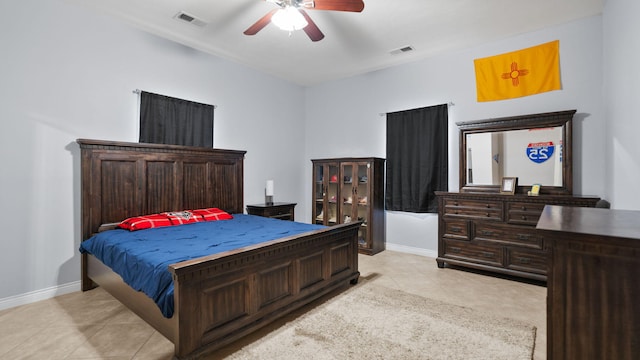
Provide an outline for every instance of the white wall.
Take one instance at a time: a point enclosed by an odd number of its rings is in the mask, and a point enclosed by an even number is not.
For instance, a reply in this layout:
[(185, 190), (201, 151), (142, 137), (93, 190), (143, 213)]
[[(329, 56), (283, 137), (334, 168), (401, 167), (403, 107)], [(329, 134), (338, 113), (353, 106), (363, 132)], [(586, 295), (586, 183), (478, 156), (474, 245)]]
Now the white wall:
[[(245, 165), (245, 203), (263, 202), (265, 181), (274, 178), (277, 201), (296, 201), (309, 195), (302, 186), (304, 179), (299, 165), (305, 162), (304, 153), (290, 150), (304, 148), (303, 139), (289, 134), (304, 134), (304, 93), (301, 87), (148, 34), (112, 19), (60, 1), (21, 0), (0, 2), (0, 13), (9, 14), (0, 24), (1, 70), (0, 142), (3, 164), (0, 174), (0, 273), (4, 274), (0, 291), (0, 308), (48, 296), (55, 292), (79, 289), (80, 267), (78, 247), (80, 241), (79, 150), (75, 141), (78, 137), (137, 142), (138, 98), (131, 92), (136, 88), (219, 106), (215, 111), (214, 147), (247, 150)], [(307, 209), (297, 207), (298, 217)]]
[[(374, 156), (385, 157), (385, 117), (378, 114), (451, 102), (456, 104), (449, 108), (449, 190), (458, 191), (458, 130), (454, 122), (544, 112), (577, 109), (578, 113), (574, 118), (574, 193), (580, 195), (605, 195), (605, 175), (602, 170), (606, 163), (602, 138), (605, 124), (602, 102), (602, 17), (596, 16), (567, 24), (483, 45), (470, 49), (367, 74), (316, 86), (307, 89), (307, 121), (306, 146), (308, 159), (338, 156)], [(560, 57), (563, 90), (510, 100), (482, 103), (476, 101), (473, 59), (525, 48), (557, 39), (560, 40)], [(397, 212), (387, 212), (387, 242), (392, 245), (417, 248), (434, 254), (437, 250), (437, 218), (435, 214), (412, 214)], [(311, 173), (308, 163), (306, 186), (310, 193)]]
[(640, 12), (640, 2), (636, 0), (608, 0), (605, 5), (603, 33), (604, 41), (604, 87), (603, 94), (605, 102), (606, 131), (596, 140), (605, 142), (607, 163), (601, 170), (607, 174), (606, 193), (614, 208), (640, 210), (640, 194), (638, 190), (638, 184), (640, 180), (640, 146), (638, 142), (640, 131), (640, 118), (638, 106), (640, 98), (640, 71), (637, 66), (640, 62), (640, 42), (637, 37), (640, 32), (640, 24), (637, 20), (637, 16)]

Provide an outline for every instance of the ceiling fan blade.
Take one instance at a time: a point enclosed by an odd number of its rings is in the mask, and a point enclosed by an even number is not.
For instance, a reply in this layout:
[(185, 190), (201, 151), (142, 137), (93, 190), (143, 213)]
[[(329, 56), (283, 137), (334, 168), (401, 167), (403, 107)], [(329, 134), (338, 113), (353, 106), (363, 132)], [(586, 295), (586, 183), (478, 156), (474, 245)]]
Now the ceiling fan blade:
[(362, 12), (364, 8), (364, 4), (363, 0), (313, 0), (314, 5), (311, 9), (318, 10), (330, 10), (339, 11), (358, 12)]
[(245, 35), (255, 35), (267, 25), (269, 24), (273, 15), (279, 9), (275, 9), (273, 10), (272, 10), (261, 18), (255, 23), (252, 25), (246, 30), (244, 32)]
[(305, 11), (301, 9), (297, 10), (303, 15), (306, 20), (308, 24), (303, 28), (304, 32), (308, 35), (310, 39), (314, 42), (322, 40), (324, 37), (324, 35), (313, 21)]

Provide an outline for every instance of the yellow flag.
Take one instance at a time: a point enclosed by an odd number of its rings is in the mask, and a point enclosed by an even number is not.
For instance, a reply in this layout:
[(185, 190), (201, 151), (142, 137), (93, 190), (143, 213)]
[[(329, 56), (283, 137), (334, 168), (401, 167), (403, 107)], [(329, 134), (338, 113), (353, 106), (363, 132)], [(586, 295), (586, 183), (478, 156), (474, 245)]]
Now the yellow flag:
[(476, 78), (477, 98), (478, 102), (501, 100), (526, 96), (561, 89), (559, 62), (559, 40), (516, 51), (474, 60)]

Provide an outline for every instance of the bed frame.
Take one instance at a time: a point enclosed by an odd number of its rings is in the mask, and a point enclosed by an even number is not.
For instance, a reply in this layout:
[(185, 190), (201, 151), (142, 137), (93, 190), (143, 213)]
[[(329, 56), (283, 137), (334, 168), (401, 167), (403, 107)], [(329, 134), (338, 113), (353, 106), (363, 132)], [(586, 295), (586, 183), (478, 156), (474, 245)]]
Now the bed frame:
[[(222, 253), (169, 265), (175, 288), (175, 309), (172, 318), (165, 318), (150, 298), (126, 285), (118, 275), (91, 255), (82, 255), (82, 290), (86, 291), (99, 285), (174, 343), (176, 359), (196, 359), (240, 338), (335, 289), (346, 289), (349, 283), (355, 284), (359, 278), (357, 234), (360, 223), (354, 222)], [(132, 216), (169, 211), (214, 207), (233, 213), (243, 213), (243, 162), (245, 152), (205, 148), (78, 139), (81, 150), (81, 176), (82, 240), (87, 239), (105, 224), (115, 223)]]

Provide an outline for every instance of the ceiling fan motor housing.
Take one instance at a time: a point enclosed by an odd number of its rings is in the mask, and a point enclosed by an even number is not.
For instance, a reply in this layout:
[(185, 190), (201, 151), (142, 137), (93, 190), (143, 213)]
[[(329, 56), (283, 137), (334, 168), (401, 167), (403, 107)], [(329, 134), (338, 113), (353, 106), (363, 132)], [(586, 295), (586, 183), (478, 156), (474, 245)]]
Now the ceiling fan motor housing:
[(318, 41), (323, 39), (324, 35), (309, 16), (304, 9), (355, 12), (361, 12), (364, 8), (364, 4), (363, 0), (264, 0), (277, 5), (282, 9), (276, 9), (272, 10), (243, 32), (246, 35), (255, 35), (268, 24), (272, 21), (272, 17), (278, 12), (282, 12), (283, 9), (295, 8), (303, 17), (307, 24), (302, 28), (312, 41)]

